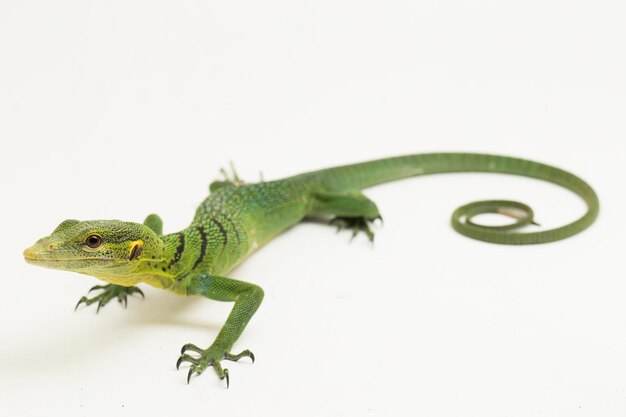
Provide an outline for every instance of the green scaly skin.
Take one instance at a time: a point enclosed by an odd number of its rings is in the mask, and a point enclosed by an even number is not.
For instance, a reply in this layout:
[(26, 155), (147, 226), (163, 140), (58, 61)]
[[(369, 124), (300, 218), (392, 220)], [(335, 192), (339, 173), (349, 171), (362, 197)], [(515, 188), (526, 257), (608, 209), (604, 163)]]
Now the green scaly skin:
[[(587, 212), (579, 219), (562, 227), (543, 231), (523, 232), (519, 229), (534, 223), (532, 210), (524, 204), (507, 201), (490, 201), (469, 204), (456, 210), (452, 217), (452, 226), (461, 233), (472, 238), (499, 244), (534, 244), (555, 241), (577, 234), (592, 224), (599, 212), (599, 201), (593, 189), (581, 179), (563, 170), (540, 163), (515, 158), (480, 154), (439, 153), (403, 156), (327, 169), (303, 174), (276, 181), (245, 184), (236, 177), (212, 183), (210, 196), (200, 205), (190, 226), (180, 232), (163, 235), (161, 219), (153, 213), (142, 224), (112, 220), (87, 221), (65, 220), (49, 236), (42, 238), (24, 252), (26, 261), (35, 265), (92, 275), (110, 284), (95, 287), (103, 292), (93, 298), (83, 297), (78, 304), (98, 302), (99, 308), (114, 298), (124, 302), (127, 295), (138, 291), (135, 284), (144, 283), (182, 295), (200, 295), (213, 300), (234, 302), (234, 306), (226, 322), (212, 344), (206, 350), (192, 344), (184, 344), (177, 366), (186, 361), (190, 364), (187, 382), (194, 372), (199, 374), (212, 365), (220, 378), (228, 380), (228, 370), (222, 367), (221, 361), (248, 357), (254, 362), (254, 356), (248, 349), (235, 355), (230, 351), (262, 301), (264, 293), (260, 286), (225, 277), (229, 271), (259, 247), (306, 217), (334, 217), (340, 227), (351, 228), (355, 233), (363, 232), (373, 239), (369, 224), (381, 216), (375, 204), (361, 193), (362, 189), (382, 183), (420, 175), (456, 172), (487, 172), (511, 174), (540, 179), (560, 185), (579, 195), (587, 205)], [(514, 218), (513, 225), (496, 227), (482, 226), (472, 221), (473, 217), (483, 213), (498, 213)]]

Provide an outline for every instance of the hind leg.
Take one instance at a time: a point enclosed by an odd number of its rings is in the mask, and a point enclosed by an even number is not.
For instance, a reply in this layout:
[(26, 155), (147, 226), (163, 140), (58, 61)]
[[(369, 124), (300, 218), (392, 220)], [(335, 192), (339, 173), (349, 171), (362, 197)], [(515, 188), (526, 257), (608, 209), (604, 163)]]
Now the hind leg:
[(314, 216), (333, 216), (332, 224), (336, 224), (339, 230), (344, 229), (351, 229), (354, 237), (360, 232), (365, 233), (370, 241), (373, 241), (374, 235), (370, 228), (370, 224), (377, 219), (383, 220), (375, 203), (360, 192), (351, 192), (347, 193), (315, 193), (313, 208), (310, 214)]

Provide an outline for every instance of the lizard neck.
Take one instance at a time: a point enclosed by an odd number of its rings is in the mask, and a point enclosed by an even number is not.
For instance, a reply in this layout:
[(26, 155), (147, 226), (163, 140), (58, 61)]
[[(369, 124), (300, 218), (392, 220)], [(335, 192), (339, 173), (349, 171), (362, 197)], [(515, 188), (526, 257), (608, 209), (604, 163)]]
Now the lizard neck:
[(175, 278), (190, 271), (190, 266), (189, 257), (190, 253), (189, 249), (194, 243), (190, 238), (187, 228), (182, 231), (162, 236), (164, 247), (164, 251), (163, 256), (157, 267), (159, 272)]

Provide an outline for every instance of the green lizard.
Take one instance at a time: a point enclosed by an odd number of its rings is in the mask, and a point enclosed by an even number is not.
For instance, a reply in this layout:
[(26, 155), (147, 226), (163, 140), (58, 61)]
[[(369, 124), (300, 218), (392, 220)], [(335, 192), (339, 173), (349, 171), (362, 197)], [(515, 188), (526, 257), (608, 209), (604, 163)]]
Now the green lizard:
[[(361, 193), (362, 189), (382, 183), (413, 176), (454, 172), (489, 172), (513, 174), (545, 180), (567, 188), (581, 197), (587, 203), (587, 211), (580, 219), (561, 227), (543, 231), (523, 232), (519, 229), (534, 223), (532, 210), (526, 205), (510, 201), (488, 201), (469, 204), (457, 209), (452, 216), (452, 226), (459, 232), (469, 237), (489, 242), (504, 244), (534, 244), (555, 241), (577, 234), (592, 224), (599, 213), (599, 203), (596, 193), (586, 182), (570, 173), (548, 165), (517, 158), (480, 154), (436, 153), (403, 156), (315, 171), (275, 181), (245, 184), (235, 175), (231, 180), (213, 182), (210, 186), (210, 194), (199, 207), (190, 226), (180, 232), (162, 235), (162, 220), (155, 214), (149, 215), (143, 224), (113, 220), (80, 221), (66, 219), (50, 235), (39, 240), (24, 252), (25, 260), (31, 264), (95, 276), (110, 284), (91, 288), (103, 291), (92, 298), (82, 297), (77, 305), (98, 303), (98, 309), (114, 298), (126, 303), (127, 295), (142, 292), (134, 285), (144, 283), (182, 295), (200, 295), (213, 300), (235, 302), (232, 310), (212, 345), (205, 349), (192, 344), (184, 344), (176, 366), (186, 362), (190, 364), (187, 380), (211, 366), (229, 385), (229, 372), (220, 364), (224, 360), (236, 361), (246, 356), (254, 362), (254, 355), (248, 349), (236, 354), (230, 351), (262, 301), (264, 293), (260, 286), (226, 277), (228, 272), (251, 253), (282, 232), (309, 216), (331, 217), (342, 227), (352, 229), (353, 233), (363, 232), (372, 240), (374, 236), (369, 225), (381, 216), (375, 203)], [(505, 226), (484, 226), (473, 221), (473, 217), (484, 213), (499, 213), (513, 218), (515, 223)]]

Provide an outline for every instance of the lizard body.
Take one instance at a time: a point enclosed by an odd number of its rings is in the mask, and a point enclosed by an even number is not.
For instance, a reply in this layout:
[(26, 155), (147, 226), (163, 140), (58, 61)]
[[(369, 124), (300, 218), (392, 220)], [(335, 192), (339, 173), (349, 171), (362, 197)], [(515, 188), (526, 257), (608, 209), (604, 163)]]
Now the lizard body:
[[(532, 210), (524, 204), (510, 201), (490, 201), (468, 204), (456, 210), (452, 217), (452, 226), (465, 236), (489, 242), (504, 244), (535, 244), (560, 240), (580, 232), (592, 224), (599, 212), (599, 200), (591, 186), (573, 174), (545, 164), (517, 158), (480, 154), (454, 153), (437, 153), (402, 156), (320, 170), (274, 181), (244, 184), (235, 176), (233, 180), (217, 181), (210, 185), (211, 193), (200, 205), (190, 226), (179, 232), (162, 235), (162, 220), (155, 214), (149, 215), (143, 224), (113, 220), (80, 221), (66, 219), (49, 236), (42, 238), (24, 252), (25, 261), (36, 265), (92, 275), (110, 284), (93, 287), (104, 291), (93, 298), (82, 297), (78, 304), (98, 303), (98, 309), (114, 298), (126, 302), (126, 295), (141, 291), (134, 285), (144, 283), (182, 295), (200, 295), (210, 299), (235, 303), (230, 315), (211, 346), (205, 350), (192, 344), (184, 345), (177, 366), (184, 362), (190, 363), (187, 382), (194, 372), (199, 374), (212, 365), (220, 378), (228, 380), (228, 370), (221, 366), (221, 360), (237, 360), (243, 357), (255, 358), (248, 349), (236, 355), (231, 353), (232, 348), (263, 299), (263, 290), (257, 285), (225, 277), (228, 272), (251, 253), (276, 236), (309, 216), (333, 217), (341, 226), (353, 229), (353, 233), (364, 232), (372, 241), (373, 235), (368, 225), (381, 216), (375, 204), (361, 193), (362, 189), (382, 183), (419, 175), (454, 172), (489, 172), (519, 175), (548, 181), (567, 188), (581, 197), (587, 205), (587, 212), (574, 222), (551, 230), (524, 232), (517, 230), (534, 223)], [(505, 226), (483, 226), (472, 221), (473, 217), (484, 213), (499, 213), (513, 218), (515, 223)]]

